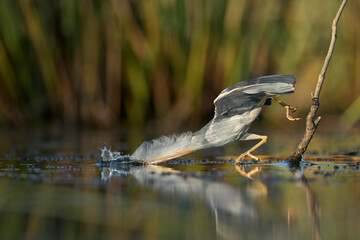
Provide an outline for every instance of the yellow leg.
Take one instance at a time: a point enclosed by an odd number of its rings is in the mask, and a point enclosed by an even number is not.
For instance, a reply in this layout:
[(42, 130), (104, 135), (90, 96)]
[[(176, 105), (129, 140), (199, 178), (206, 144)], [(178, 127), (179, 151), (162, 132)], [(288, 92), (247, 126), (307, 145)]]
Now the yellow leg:
[(277, 101), (278, 103), (286, 109), (286, 113), (287, 119), (291, 121), (300, 120), (300, 118), (295, 118), (290, 115), (290, 111), (293, 112), (294, 112), (298, 109), (295, 107), (291, 106), (287, 104), (277, 97), (273, 95), (268, 95), (268, 97), (270, 97)]
[(259, 142), (247, 151), (239, 156), (240, 157), (236, 158), (235, 163), (236, 165), (240, 160), (244, 159), (244, 157), (248, 156), (253, 159), (258, 160), (259, 160), (259, 158), (251, 154), (252, 152), (262, 145), (267, 142), (267, 136), (264, 136), (253, 134), (248, 133), (244, 135), (240, 140), (250, 140), (261, 139), (261, 141)]

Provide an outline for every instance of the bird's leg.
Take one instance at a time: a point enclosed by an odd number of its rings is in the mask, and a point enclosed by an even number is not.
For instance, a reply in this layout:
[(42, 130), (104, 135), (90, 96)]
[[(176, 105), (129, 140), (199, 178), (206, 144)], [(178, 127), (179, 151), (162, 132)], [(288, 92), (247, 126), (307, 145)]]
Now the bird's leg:
[(267, 136), (263, 136), (255, 134), (247, 133), (246, 134), (239, 139), (239, 140), (243, 141), (248, 140), (252, 140), (261, 139), (261, 141), (259, 142), (247, 151), (246, 152), (241, 154), (240, 156), (236, 158), (235, 163), (236, 164), (246, 156), (248, 156), (253, 159), (258, 160), (259, 160), (259, 158), (251, 154), (252, 152), (265, 143), (266, 143), (267, 139)]
[(293, 106), (287, 104), (277, 97), (273, 95), (266, 95), (269, 97), (273, 98), (275, 100), (282, 106), (286, 109), (286, 113), (287, 119), (289, 119), (291, 121), (300, 120), (300, 118), (295, 118), (290, 115), (290, 111), (293, 112), (295, 112), (297, 109), (297, 107), (293, 107)]

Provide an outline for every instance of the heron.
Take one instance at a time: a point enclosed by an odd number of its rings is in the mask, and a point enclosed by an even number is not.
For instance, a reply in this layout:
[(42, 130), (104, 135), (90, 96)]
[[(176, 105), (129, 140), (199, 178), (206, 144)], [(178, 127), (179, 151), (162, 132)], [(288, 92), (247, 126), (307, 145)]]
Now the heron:
[(163, 137), (142, 143), (129, 158), (135, 161), (139, 160), (147, 164), (155, 164), (183, 156), (192, 152), (203, 149), (223, 146), (232, 142), (236, 141), (261, 140), (248, 150), (238, 156), (235, 160), (236, 164), (247, 157), (257, 160), (260, 159), (251, 153), (266, 142), (268, 138), (267, 136), (250, 133), (248, 131), (252, 122), (258, 117), (264, 105), (270, 105), (272, 98), (286, 109), (286, 117), (291, 121), (299, 120), (299, 118), (291, 117), (290, 112), (295, 112), (298, 108), (288, 105), (277, 97), (280, 95), (294, 93), (295, 80), (295, 76), (291, 75), (270, 75), (251, 79), (240, 82), (223, 90), (218, 97), (214, 100), (215, 110), (214, 116), (206, 125), (196, 132), (188, 132)]

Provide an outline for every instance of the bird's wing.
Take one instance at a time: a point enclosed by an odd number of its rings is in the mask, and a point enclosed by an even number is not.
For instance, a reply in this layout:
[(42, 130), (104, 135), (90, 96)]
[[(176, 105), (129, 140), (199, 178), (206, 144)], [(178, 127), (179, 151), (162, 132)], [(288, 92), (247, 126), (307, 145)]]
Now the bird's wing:
[(294, 90), (295, 78), (293, 75), (273, 75), (269, 76), (265, 76), (244, 81), (234, 85), (222, 91), (218, 97), (214, 100), (215, 110), (215, 118), (236, 109), (237, 114), (241, 114), (243, 112), (249, 111), (255, 107), (262, 100), (265, 95), (277, 95), (293, 93)]

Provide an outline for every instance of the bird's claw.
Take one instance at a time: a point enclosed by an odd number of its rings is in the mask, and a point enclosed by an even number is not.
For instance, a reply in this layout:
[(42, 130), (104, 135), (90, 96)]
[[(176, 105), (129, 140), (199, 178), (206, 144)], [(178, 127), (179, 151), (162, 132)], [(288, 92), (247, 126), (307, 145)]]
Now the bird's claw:
[(257, 161), (261, 160), (257, 157), (253, 155), (249, 152), (246, 152), (240, 155), (240, 156), (236, 158), (235, 163), (235, 165), (242, 160), (247, 156), (251, 158), (251, 159), (255, 159)]
[(289, 106), (289, 110), (292, 112), (296, 112), (298, 108), (297, 107)]
[(291, 116), (289, 112), (292, 111), (290, 112), (295, 112), (297, 109), (297, 107), (287, 106), (285, 106), (286, 110), (286, 116), (288, 120), (292, 121), (296, 121), (302, 119), (300, 118), (295, 118)]

